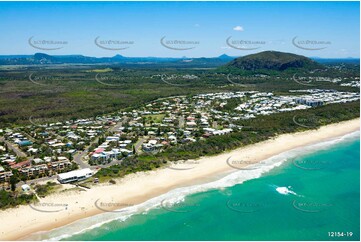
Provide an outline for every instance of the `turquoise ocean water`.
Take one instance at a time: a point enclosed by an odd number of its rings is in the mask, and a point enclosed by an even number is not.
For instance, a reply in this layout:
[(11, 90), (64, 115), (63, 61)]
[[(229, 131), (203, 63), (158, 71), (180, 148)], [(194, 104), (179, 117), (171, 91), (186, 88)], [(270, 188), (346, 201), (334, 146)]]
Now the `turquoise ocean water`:
[(359, 208), (360, 200), (360, 141), (358, 132), (339, 139), (287, 152), (267, 160), (256, 166), (251, 170), (239, 170), (220, 180), (212, 183), (186, 188), (182, 188), (133, 208), (118, 212), (110, 212), (80, 221), (68, 226), (41, 235), (38, 239), (89, 240), (360, 240), (360, 212)]

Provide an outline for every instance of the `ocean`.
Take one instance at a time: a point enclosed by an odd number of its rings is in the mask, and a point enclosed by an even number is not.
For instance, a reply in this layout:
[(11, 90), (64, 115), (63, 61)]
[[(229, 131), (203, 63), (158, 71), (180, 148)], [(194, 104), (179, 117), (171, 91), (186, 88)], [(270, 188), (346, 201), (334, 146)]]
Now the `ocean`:
[(184, 188), (180, 188), (136, 206), (118, 211), (106, 213), (78, 221), (70, 225), (56, 229), (45, 234), (38, 235), (33, 239), (91, 240), (260, 240), (360, 240), (360, 133), (356, 132), (341, 138), (289, 151), (266, 160), (246, 170), (237, 170), (233, 173), (215, 182)]

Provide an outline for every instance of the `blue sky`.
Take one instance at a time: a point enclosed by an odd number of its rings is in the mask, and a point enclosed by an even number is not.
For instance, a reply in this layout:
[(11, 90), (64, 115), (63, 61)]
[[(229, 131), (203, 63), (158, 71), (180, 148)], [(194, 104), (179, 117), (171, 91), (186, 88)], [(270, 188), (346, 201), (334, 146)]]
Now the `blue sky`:
[[(265, 50), (273, 50), (290, 52), (307, 56), (314, 56), (334, 58), (359, 57), (360, 47), (360, 41), (359, 2), (0, 2), (0, 55), (19, 54), (33, 54), (37, 52), (42, 52), (53, 55), (74, 54), (80, 54), (90, 56), (112, 56), (119, 54), (126, 56), (195, 57), (208, 57), (217, 56), (225, 53), (232, 56), (241, 56)], [(93, 41), (99, 36), (99, 40), (131, 41), (129, 48), (122, 50), (109, 50), (98, 47)], [(28, 41), (31, 36), (32, 40), (63, 41), (67, 42), (56, 50), (40, 50), (29, 45)], [(160, 39), (165, 36), (165, 40), (176, 40), (193, 41), (188, 47), (195, 47), (189, 50), (176, 50), (164, 47), (160, 43)], [(241, 50), (228, 46), (225, 40), (230, 37), (235, 41), (256, 41), (257, 44), (242, 44), (237, 47), (256, 47), (256, 50)], [(291, 42), (296, 36), (297, 45), (305, 48), (299, 48)], [(307, 40), (314, 44), (305, 45)]]

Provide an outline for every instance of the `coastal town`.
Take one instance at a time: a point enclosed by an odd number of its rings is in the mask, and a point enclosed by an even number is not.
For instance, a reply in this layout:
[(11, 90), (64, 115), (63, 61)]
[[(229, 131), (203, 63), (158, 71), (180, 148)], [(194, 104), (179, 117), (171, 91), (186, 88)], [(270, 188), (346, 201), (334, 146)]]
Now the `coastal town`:
[[(126, 157), (144, 153), (150, 153), (154, 154), (165, 150), (170, 147), (185, 144), (218, 135), (224, 135), (237, 131), (242, 131), (242, 126), (238, 124), (238, 120), (255, 118), (257, 116), (304, 109), (335, 103), (344, 103), (358, 100), (360, 94), (351, 92), (341, 92), (333, 90), (306, 89), (304, 90), (290, 90), (288, 95), (276, 95), (271, 92), (248, 91), (242, 92), (229, 92), (201, 94), (189, 97), (185, 96), (179, 96), (159, 99), (149, 103), (138, 109), (127, 112), (123, 111), (90, 119), (80, 119), (69, 121), (47, 122), (43, 119), (29, 118), (31, 125), (21, 127), (0, 129), (0, 188), (5, 190), (14, 189), (15, 185), (11, 178), (15, 175), (21, 180), (23, 185), (29, 182), (55, 180), (64, 183), (81, 180), (90, 177), (101, 168), (121, 163)], [(236, 101), (236, 106), (232, 109), (227, 108), (227, 104), (232, 101)]]
[(360, 1), (354, 1), (138, 1), (86, 1), (0, 1), (1, 25), (0, 56), (0, 241), (336, 241), (360, 241), (360, 103)]
[(295, 81), (302, 84), (308, 85), (312, 85), (317, 83), (318, 82), (328, 82), (338, 84), (339, 86), (348, 87), (359, 88), (360, 86), (360, 81), (359, 77), (351, 77), (339, 78), (341, 77), (335, 78), (323, 77), (319, 76), (313, 77), (303, 77), (295, 75), (291, 78)]

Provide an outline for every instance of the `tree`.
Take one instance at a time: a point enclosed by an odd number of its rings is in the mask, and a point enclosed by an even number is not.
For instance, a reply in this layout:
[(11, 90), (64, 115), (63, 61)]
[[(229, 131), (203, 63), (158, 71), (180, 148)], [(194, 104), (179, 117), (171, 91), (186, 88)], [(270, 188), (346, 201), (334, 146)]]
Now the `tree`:
[(160, 136), (161, 131), (160, 128), (161, 127), (158, 127), (157, 132), (157, 136)]
[(10, 177), (11, 191), (13, 191), (13, 193), (16, 189), (16, 185), (18, 181), (18, 178), (14, 175)]
[(143, 124), (144, 127), (146, 124), (146, 118), (144, 117), (142, 118)]
[(68, 153), (68, 158), (71, 162), (73, 159), (73, 157), (71, 153)]
[(133, 154), (135, 155), (136, 154), (136, 150), (134, 144), (132, 147)]

